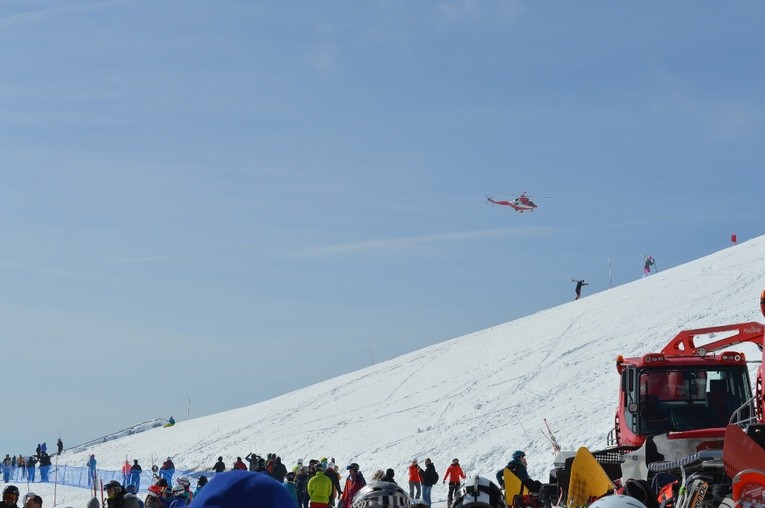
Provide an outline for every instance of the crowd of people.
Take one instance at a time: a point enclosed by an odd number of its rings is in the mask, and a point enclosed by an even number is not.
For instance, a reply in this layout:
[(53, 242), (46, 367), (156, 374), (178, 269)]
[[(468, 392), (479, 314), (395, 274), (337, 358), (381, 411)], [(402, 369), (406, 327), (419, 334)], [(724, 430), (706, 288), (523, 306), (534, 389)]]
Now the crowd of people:
[[(483, 477), (467, 478), (457, 458), (452, 459), (441, 476), (431, 458), (424, 459), (423, 466), (414, 458), (408, 466), (403, 480), (397, 480), (394, 468), (367, 470), (368, 480), (358, 463), (352, 462), (342, 469), (334, 458), (309, 459), (306, 463), (301, 459), (289, 469), (276, 454), (267, 454), (265, 458), (255, 453), (236, 457), (229, 468), (220, 455), (207, 474), (174, 477), (175, 467), (169, 456), (160, 467), (152, 466), (152, 481), (144, 496), (139, 496), (141, 466), (136, 458), (132, 464), (126, 460), (122, 468), (122, 482), (115, 479), (104, 484), (102, 497), (105, 508), (181, 508), (190, 505), (195, 508), (215, 508), (251, 506), (257, 498), (266, 499), (262, 508), (370, 508), (381, 503), (393, 508), (430, 508), (432, 504), (431, 491), (439, 482), (448, 487), (447, 508), (507, 508), (503, 494), (505, 470), (512, 472), (533, 497), (532, 506), (551, 505), (544, 497), (544, 484), (529, 477), (525, 452), (516, 450), (507, 465), (496, 473), (497, 484)], [(19, 489), (9, 484), (3, 492), (2, 508), (42, 508), (42, 498), (33, 493), (26, 494), (19, 505)], [(97, 461), (92, 453), (87, 462), (90, 485), (97, 485)], [(86, 508), (100, 508), (99, 498), (93, 497)]]
[[(393, 468), (379, 469), (368, 472), (369, 482), (357, 462), (352, 462), (341, 469), (334, 458), (309, 459), (306, 463), (300, 458), (294, 466), (288, 468), (277, 454), (270, 453), (263, 457), (255, 453), (249, 453), (245, 457), (237, 456), (229, 468), (220, 455), (210, 469), (211, 473), (198, 476), (194, 490), (188, 477), (180, 476), (173, 481), (174, 466), (169, 456), (154, 476), (154, 483), (150, 486), (143, 502), (137, 499), (138, 485), (131, 480), (137, 461), (131, 466), (127, 460), (123, 468), (123, 483), (112, 481), (105, 486), (107, 507), (112, 508), (134, 508), (142, 505), (147, 508), (178, 508), (189, 505), (202, 506), (199, 502), (191, 503), (204, 492), (210, 475), (219, 484), (221, 478), (248, 472), (260, 473), (282, 485), (290, 500), (289, 508), (358, 508), (355, 501), (367, 486), (376, 485), (376, 491), (381, 489), (392, 492), (421, 508), (428, 508), (432, 505), (431, 492), (440, 479), (443, 486), (448, 486), (447, 504), (451, 508), (460, 494), (466, 476), (457, 458), (453, 458), (441, 477), (430, 457), (425, 459), (422, 468), (417, 459), (412, 460), (407, 469), (404, 481), (400, 487)], [(525, 453), (523, 461), (508, 466), (525, 481), (533, 482), (525, 471)]]
[[(39, 472), (39, 482), (49, 482), (49, 472), (52, 465), (52, 456), (48, 453), (46, 441), (36, 445), (35, 453), (33, 455), (25, 456), (21, 454), (17, 456), (13, 456), (6, 454), (2, 461), (2, 474), (4, 483), (8, 483), (12, 480), (17, 481), (21, 481), (36, 482), (38, 470)], [(56, 454), (60, 454), (63, 449), (63, 443), (60, 438), (57, 441), (57, 449)]]

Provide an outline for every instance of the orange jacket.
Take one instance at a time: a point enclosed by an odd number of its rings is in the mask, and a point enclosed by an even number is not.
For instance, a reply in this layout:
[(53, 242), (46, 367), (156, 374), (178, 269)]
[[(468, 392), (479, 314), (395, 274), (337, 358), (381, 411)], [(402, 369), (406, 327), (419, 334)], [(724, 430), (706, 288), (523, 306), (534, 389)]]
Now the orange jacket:
[(411, 464), (408, 469), (409, 473), (409, 482), (421, 483), (421, 478), (420, 474), (421, 470), (418, 464)]
[(459, 464), (451, 464), (446, 470), (444, 477), (444, 484), (448, 481), (451, 483), (458, 483), (465, 478), (465, 475)]

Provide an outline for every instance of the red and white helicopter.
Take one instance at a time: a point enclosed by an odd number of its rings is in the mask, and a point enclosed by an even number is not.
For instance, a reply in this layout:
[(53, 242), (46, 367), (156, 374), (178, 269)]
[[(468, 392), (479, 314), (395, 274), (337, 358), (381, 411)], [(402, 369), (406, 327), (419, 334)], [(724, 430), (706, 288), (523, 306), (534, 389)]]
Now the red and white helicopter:
[(528, 211), (532, 211), (537, 208), (537, 205), (532, 201), (525, 191), (521, 195), (511, 200), (496, 200), (490, 197), (486, 196), (488, 201), (489, 202), (497, 205), (508, 206), (520, 213)]

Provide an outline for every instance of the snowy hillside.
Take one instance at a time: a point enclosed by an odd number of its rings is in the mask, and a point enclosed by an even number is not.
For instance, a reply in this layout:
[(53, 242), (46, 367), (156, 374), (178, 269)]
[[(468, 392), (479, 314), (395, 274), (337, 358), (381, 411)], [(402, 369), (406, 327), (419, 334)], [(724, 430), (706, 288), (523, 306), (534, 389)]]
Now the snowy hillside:
[[(174, 427), (155, 429), (96, 445), (79, 453), (64, 452), (59, 462), (83, 466), (89, 453), (96, 453), (100, 467), (117, 469), (127, 459), (138, 458), (144, 466), (170, 455), (179, 469), (209, 469), (220, 454), (229, 466), (238, 454), (277, 452), (289, 467), (300, 458), (335, 457), (341, 466), (354, 460), (369, 475), (378, 468), (394, 467), (401, 478), (410, 459), (431, 457), (440, 473), (454, 456), (459, 458), (466, 472), (491, 475), (508, 461), (514, 448), (527, 450), (531, 475), (543, 479), (553, 462), (549, 444), (542, 432), (547, 417), (564, 449), (583, 445), (601, 449), (612, 424), (618, 380), (613, 361), (618, 354), (633, 355), (659, 349), (681, 329), (762, 319), (757, 298), (765, 283), (765, 237), (760, 237), (681, 266), (505, 324), (454, 339), (251, 406), (178, 423)], [(753, 359), (759, 358), (755, 349), (741, 348)], [(332, 358), (317, 358), (316, 362), (331, 362)]]

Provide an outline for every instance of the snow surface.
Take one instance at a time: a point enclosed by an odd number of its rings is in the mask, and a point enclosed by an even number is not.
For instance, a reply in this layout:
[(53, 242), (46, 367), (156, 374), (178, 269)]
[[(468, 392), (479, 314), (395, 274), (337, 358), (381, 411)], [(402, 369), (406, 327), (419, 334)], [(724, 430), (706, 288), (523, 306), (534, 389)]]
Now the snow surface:
[[(542, 431), (546, 417), (563, 448), (574, 449), (582, 445), (595, 449), (605, 448), (607, 432), (612, 428), (618, 380), (613, 359), (619, 354), (630, 356), (660, 350), (679, 330), (746, 321), (763, 321), (759, 308), (759, 294), (765, 287), (765, 236), (610, 290), (589, 296), (505, 324), (459, 337), (254, 405), (177, 423), (174, 427), (154, 429), (92, 446), (88, 451), (62, 453), (58, 463), (82, 466), (93, 452), (101, 468), (118, 469), (125, 460), (137, 458), (145, 468), (170, 455), (179, 469), (209, 469), (220, 454), (230, 468), (236, 456), (276, 452), (290, 468), (299, 459), (335, 457), (341, 466), (357, 461), (368, 479), (376, 469), (395, 468), (400, 483), (406, 483), (405, 469), (412, 458), (432, 458), (441, 476), (452, 457), (458, 457), (466, 474), (491, 475), (506, 464), (515, 448), (527, 451), (531, 476), (545, 481), (553, 460), (551, 446)], [(65, 492), (82, 492), (57, 504), (83, 506), (89, 497), (84, 489), (63, 488)], [(751, 361), (761, 359), (755, 347), (741, 347)], [(434, 501), (445, 499), (446, 488), (434, 488)], [(130, 409), (125, 407), (125, 424), (130, 424)], [(331, 362), (332, 358), (316, 358), (316, 362)], [(53, 500), (44, 495), (48, 507)]]

